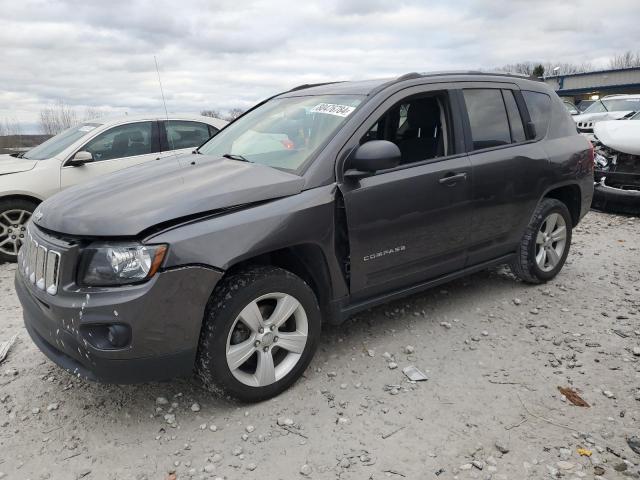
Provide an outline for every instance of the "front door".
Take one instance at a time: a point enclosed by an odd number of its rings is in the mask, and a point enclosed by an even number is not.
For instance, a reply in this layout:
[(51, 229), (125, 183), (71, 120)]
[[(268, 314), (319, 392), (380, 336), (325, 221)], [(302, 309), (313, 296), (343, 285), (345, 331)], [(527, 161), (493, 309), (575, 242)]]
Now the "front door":
[(454, 113), (446, 91), (432, 91), (397, 100), (388, 110), (374, 114), (374, 123), (362, 136), (360, 143), (375, 139), (389, 140), (398, 145), (402, 155), (401, 165), (357, 181), (346, 180), (341, 186), (348, 222), (350, 251), (351, 293), (355, 299), (364, 299), (382, 292), (403, 288), (463, 268), (466, 260), (466, 246), (469, 234), (471, 187), (471, 166), (467, 156), (457, 151), (452, 120)]
[(132, 123), (116, 126), (100, 134), (85, 144), (79, 151), (87, 151), (93, 155), (93, 161), (84, 165), (78, 166), (63, 165), (61, 172), (61, 189), (84, 182), (93, 178), (129, 167), (158, 159), (159, 144), (157, 130), (157, 122), (153, 121)]

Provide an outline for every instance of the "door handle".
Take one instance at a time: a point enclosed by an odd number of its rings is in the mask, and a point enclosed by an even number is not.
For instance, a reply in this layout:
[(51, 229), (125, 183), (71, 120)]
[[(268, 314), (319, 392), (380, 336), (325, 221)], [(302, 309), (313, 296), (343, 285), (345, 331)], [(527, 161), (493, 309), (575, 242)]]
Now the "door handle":
[(466, 181), (467, 177), (467, 173), (463, 172), (464, 173), (450, 173), (439, 179), (439, 183), (443, 185), (452, 186), (461, 181)]

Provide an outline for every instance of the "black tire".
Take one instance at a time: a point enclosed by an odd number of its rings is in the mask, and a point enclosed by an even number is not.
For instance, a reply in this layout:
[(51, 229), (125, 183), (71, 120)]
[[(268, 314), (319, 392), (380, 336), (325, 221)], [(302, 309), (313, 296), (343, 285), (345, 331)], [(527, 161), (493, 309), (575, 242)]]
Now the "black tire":
[[(213, 392), (233, 397), (245, 402), (256, 402), (268, 399), (281, 393), (293, 384), (303, 373), (309, 364), (317, 348), (321, 330), (321, 315), (316, 297), (310, 287), (301, 279), (287, 270), (268, 266), (258, 266), (233, 273), (223, 279), (215, 289), (207, 304), (196, 361), (196, 371), (206, 388)], [(227, 361), (227, 341), (230, 337), (232, 329), (240, 313), (245, 307), (258, 298), (276, 292), (293, 296), (304, 309), (308, 327), (308, 335), (304, 349), (292, 370), (282, 378), (267, 386), (250, 386), (238, 380), (231, 371)]]
[[(533, 284), (537, 284), (546, 282), (554, 278), (561, 270), (565, 262), (570, 249), (572, 234), (572, 219), (569, 211), (566, 205), (562, 202), (556, 199), (550, 198), (544, 198), (537, 207), (517, 249), (515, 257), (510, 265), (512, 272), (520, 279), (525, 282)], [(536, 238), (539, 231), (548, 217), (554, 213), (561, 215), (565, 222), (566, 230), (566, 244), (559, 262), (551, 271), (545, 271), (541, 269), (536, 261)]]
[(640, 215), (640, 191), (636, 190), (626, 190), (605, 185), (596, 184), (594, 190), (594, 195), (592, 203), (592, 208), (608, 212), (635, 215)]
[[(0, 226), (0, 243), (6, 238), (2, 233), (5, 226), (3, 225), (6, 221), (3, 216), (4, 213), (14, 210), (23, 210), (29, 213), (29, 217), (37, 207), (37, 203), (26, 199), (17, 198), (13, 199), (8, 199), (0, 200)], [(0, 263), (11, 262), (13, 263), (17, 261), (17, 255), (1, 251), (0, 252)], [(23, 235), (27, 232), (19, 231), (13, 233), (17, 233), (17, 240), (19, 240), (19, 235)]]

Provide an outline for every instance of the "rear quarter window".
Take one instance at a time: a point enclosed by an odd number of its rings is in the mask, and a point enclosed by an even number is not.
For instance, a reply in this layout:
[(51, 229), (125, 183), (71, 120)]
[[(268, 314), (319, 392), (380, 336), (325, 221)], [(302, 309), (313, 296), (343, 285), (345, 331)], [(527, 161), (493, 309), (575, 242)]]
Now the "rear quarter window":
[(522, 93), (532, 122), (534, 123), (536, 131), (536, 137), (541, 138), (546, 136), (549, 124), (551, 113), (551, 99), (549, 95), (543, 93), (523, 90)]

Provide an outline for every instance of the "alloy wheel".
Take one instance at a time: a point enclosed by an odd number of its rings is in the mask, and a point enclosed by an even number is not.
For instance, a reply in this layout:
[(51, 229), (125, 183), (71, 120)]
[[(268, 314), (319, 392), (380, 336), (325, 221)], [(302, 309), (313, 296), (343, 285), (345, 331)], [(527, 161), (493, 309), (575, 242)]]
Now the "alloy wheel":
[(567, 229), (565, 220), (562, 215), (555, 213), (551, 213), (542, 223), (538, 231), (536, 238), (536, 262), (539, 268), (544, 272), (548, 272), (554, 269), (560, 262), (563, 256), (566, 246)]
[(249, 303), (240, 313), (235, 320), (227, 338), (226, 351), (227, 364), (234, 377), (243, 384), (254, 387), (263, 387), (274, 383), (285, 377), (299, 362), (308, 340), (308, 321), (306, 312), (298, 300), (291, 295), (275, 292), (263, 295)]
[(21, 209), (10, 209), (0, 213), (0, 253), (12, 256), (16, 256), (26, 237), (26, 224), (31, 216), (31, 212)]

